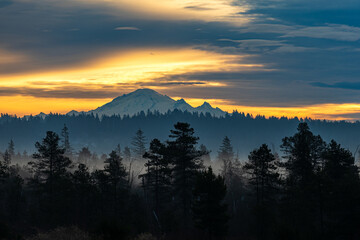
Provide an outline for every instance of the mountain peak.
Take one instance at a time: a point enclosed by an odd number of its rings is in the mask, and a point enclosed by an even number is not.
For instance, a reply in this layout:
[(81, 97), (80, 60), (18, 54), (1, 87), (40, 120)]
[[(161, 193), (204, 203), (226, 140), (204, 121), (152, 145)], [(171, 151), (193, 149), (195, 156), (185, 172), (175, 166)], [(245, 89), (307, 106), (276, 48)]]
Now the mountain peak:
[(144, 89), (138, 89), (128, 94), (157, 94), (161, 95), (159, 93), (152, 89), (146, 88), (142, 88)]
[(212, 108), (212, 107), (209, 103), (205, 101), (200, 107), (208, 107)]
[(178, 103), (186, 103), (186, 101), (182, 98), (176, 101)]
[[(110, 102), (94, 110), (89, 111), (88, 113), (98, 114), (100, 116), (105, 115), (109, 116), (114, 115), (118, 115), (122, 116), (127, 115), (132, 116), (142, 111), (147, 112), (147, 111), (165, 113), (170, 110), (171, 111), (177, 109), (181, 111), (195, 112), (202, 113), (210, 113), (211, 115), (219, 117), (224, 115), (224, 112), (219, 109), (212, 108), (210, 104), (206, 102), (200, 107), (195, 108), (190, 105), (182, 98), (176, 101), (168, 96), (161, 94), (151, 89), (145, 88), (143, 89), (138, 89), (135, 91), (120, 96), (114, 99)], [(77, 113), (71, 112), (69, 114), (75, 114)]]

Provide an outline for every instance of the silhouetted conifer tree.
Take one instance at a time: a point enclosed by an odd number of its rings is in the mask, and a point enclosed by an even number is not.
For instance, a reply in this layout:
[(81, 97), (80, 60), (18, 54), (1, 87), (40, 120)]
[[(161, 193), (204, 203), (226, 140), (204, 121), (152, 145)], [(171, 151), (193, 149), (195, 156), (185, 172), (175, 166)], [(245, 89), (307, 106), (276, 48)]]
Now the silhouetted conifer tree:
[(22, 195), (21, 197), (23, 180), (19, 174), (19, 167), (11, 165), (11, 156), (7, 149), (3, 155), (3, 159), (0, 159), (0, 221), (5, 220), (11, 222), (15, 221), (19, 221), (19, 215), (24, 206)]
[(202, 152), (195, 148), (199, 138), (194, 136), (194, 129), (187, 123), (178, 122), (174, 126), (175, 130), (171, 130), (170, 138), (174, 140), (167, 141), (168, 149), (173, 167), (173, 180), (174, 192), (176, 200), (180, 205), (180, 209), (182, 210), (182, 219), (184, 222), (185, 230), (188, 225), (190, 209), (192, 198), (192, 189), (197, 172), (203, 168), (202, 159), (201, 161)]
[(15, 154), (15, 145), (13, 140), (11, 139), (9, 143), (8, 142), (8, 146), (7, 150), (11, 157), (13, 157)]
[(146, 146), (145, 148), (146, 143), (146, 139), (142, 130), (140, 128), (136, 133), (136, 134), (131, 143), (132, 147), (132, 150), (136, 159), (141, 159), (146, 151)]
[(168, 203), (170, 199), (169, 196), (171, 180), (171, 174), (170, 163), (169, 158), (165, 155), (167, 154), (165, 145), (161, 143), (158, 139), (151, 140), (149, 151), (144, 154), (144, 158), (149, 160), (145, 164), (146, 169), (146, 173), (141, 175), (143, 186), (145, 189), (147, 194), (151, 196), (154, 204), (153, 204), (156, 214), (160, 215), (160, 208), (164, 208)]
[(271, 151), (265, 143), (260, 148), (256, 149), (251, 152), (249, 156), (249, 160), (244, 166), (244, 168), (250, 177), (249, 182), (253, 188), (256, 198), (256, 203), (255, 210), (257, 217), (257, 224), (259, 227), (257, 230), (259, 238), (262, 239), (266, 239), (268, 234), (265, 232), (268, 230), (266, 226), (271, 225), (272, 221), (270, 212), (276, 208), (276, 202), (275, 200), (277, 192), (279, 189), (280, 181), (279, 174), (277, 171), (278, 164), (275, 157), (271, 152)]
[(291, 226), (294, 235), (298, 235), (303, 238), (316, 235), (318, 231), (316, 228), (321, 225), (318, 220), (320, 213), (318, 202), (321, 194), (319, 190), (319, 183), (317, 176), (318, 172), (320, 172), (323, 165), (323, 160), (322, 155), (326, 145), (320, 136), (315, 136), (309, 129), (307, 123), (300, 123), (297, 129), (299, 131), (293, 136), (283, 138), (281, 147), (286, 160), (285, 167), (287, 171), (286, 186), (286, 195), (285, 199), (286, 205), (286, 213), (290, 219), (287, 221)]
[(92, 178), (89, 170), (86, 165), (80, 163), (76, 169), (73, 174), (73, 180), (74, 190), (76, 200), (74, 204), (77, 207), (75, 208), (76, 214), (76, 220), (79, 225), (81, 225), (87, 222), (89, 223), (89, 219), (90, 211), (93, 211), (92, 206), (94, 205), (93, 200), (94, 202), (94, 196), (96, 192), (94, 187)]
[(112, 197), (113, 207), (115, 214), (118, 214), (119, 209), (118, 206), (120, 198), (124, 193), (127, 189), (128, 184), (127, 179), (127, 173), (125, 168), (122, 162), (122, 160), (117, 154), (114, 150), (109, 155), (109, 156), (105, 161), (104, 171), (106, 183), (109, 189), (109, 192)]
[(360, 208), (359, 204), (360, 198), (360, 186), (359, 171), (358, 167), (354, 165), (354, 158), (351, 152), (343, 148), (333, 140), (332, 140), (323, 155), (324, 163), (323, 171), (321, 175), (321, 183), (319, 191), (321, 191), (321, 209), (323, 214), (321, 218), (323, 225), (323, 231), (327, 231), (325, 239), (352, 239), (356, 238), (355, 231), (360, 220)]
[(47, 212), (49, 220), (60, 221), (63, 213), (65, 215), (64, 207), (66, 209), (67, 196), (70, 189), (69, 185), (71, 185), (70, 178), (70, 173), (69, 171), (72, 167), (72, 162), (68, 157), (64, 156), (66, 150), (59, 146), (59, 136), (55, 133), (51, 131), (48, 131), (45, 138), (40, 142), (36, 142), (35, 146), (37, 150), (37, 152), (33, 154), (33, 161), (29, 162), (30, 169), (32, 170), (33, 176), (29, 184), (34, 187), (39, 194), (40, 192), (39, 198), (46, 198), (38, 201), (45, 201), (44, 206)]
[(122, 157), (122, 152), (120, 144), (117, 144), (116, 149), (115, 150), (119, 157)]
[(66, 149), (65, 150), (65, 155), (67, 156), (71, 156), (72, 154), (72, 149), (70, 143), (69, 136), (69, 132), (68, 128), (64, 123), (64, 126), (61, 133), (62, 139), (62, 148)]
[(227, 225), (229, 218), (227, 214), (227, 205), (223, 202), (226, 194), (226, 186), (224, 182), (224, 178), (220, 176), (216, 176), (213, 172), (211, 167), (209, 167), (208, 170), (198, 173), (196, 180), (194, 184), (193, 194), (194, 196), (192, 206), (193, 218), (195, 226), (207, 232), (208, 236), (208, 239), (214, 239), (212, 238), (220, 239), (226, 235), (228, 226)]
[(226, 136), (225, 136), (219, 150), (218, 155), (218, 159), (222, 164), (222, 168), (221, 170), (226, 182), (228, 183), (228, 181), (232, 178), (233, 172), (233, 168), (234, 154), (230, 139)]
[(226, 136), (223, 140), (218, 153), (218, 161), (222, 164), (221, 169), (221, 175), (224, 177), (227, 188), (228, 194), (226, 198), (227, 201), (231, 207), (231, 212), (236, 215), (240, 199), (243, 198), (243, 185), (242, 174), (243, 176), (241, 165), (239, 159), (235, 156), (232, 145), (230, 139)]

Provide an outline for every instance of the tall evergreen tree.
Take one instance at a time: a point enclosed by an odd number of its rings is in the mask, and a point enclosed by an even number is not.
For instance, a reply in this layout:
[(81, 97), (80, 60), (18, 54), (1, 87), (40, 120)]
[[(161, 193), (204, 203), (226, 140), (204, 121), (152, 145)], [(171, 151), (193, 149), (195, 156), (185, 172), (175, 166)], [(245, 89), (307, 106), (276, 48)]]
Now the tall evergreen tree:
[(284, 153), (284, 157), (287, 161), (286, 163), (286, 167), (289, 173), (288, 179), (288, 183), (292, 186), (296, 187), (306, 187), (312, 184), (315, 172), (322, 168), (323, 163), (322, 158), (322, 154), (325, 148), (325, 143), (319, 135), (315, 136), (310, 130), (307, 123), (300, 123), (298, 127), (298, 131), (295, 135), (291, 137), (287, 137), (283, 138), (281, 148)]
[(8, 150), (5, 150), (5, 154), (4, 152), (3, 157), (2, 166), (6, 168), (7, 169), (9, 168), (11, 163), (12, 157), (12, 156)]
[(34, 161), (28, 162), (35, 176), (40, 182), (48, 184), (51, 186), (54, 180), (54, 179), (64, 177), (69, 173), (69, 171), (72, 167), (72, 163), (69, 158), (64, 156), (65, 150), (59, 146), (59, 136), (55, 133), (51, 131), (48, 131), (45, 138), (40, 142), (36, 142), (35, 146), (37, 150), (37, 152), (33, 154)]
[(227, 181), (232, 177), (232, 170), (234, 158), (234, 154), (232, 145), (230, 139), (226, 136), (225, 136), (218, 152), (218, 159), (222, 164), (222, 174), (224, 177), (226, 182)]
[(130, 162), (132, 157), (131, 151), (129, 147), (126, 146), (124, 149), (123, 154), (125, 163), (126, 162)]
[(118, 155), (118, 156), (122, 158), (122, 154), (121, 145), (119, 144), (118, 143), (115, 150)]
[(230, 139), (226, 136), (225, 136), (218, 152), (218, 161), (222, 164), (221, 169), (221, 174), (224, 178), (227, 186), (228, 195), (227, 195), (226, 199), (230, 207), (233, 214), (236, 214), (238, 207), (240, 199), (243, 198), (243, 183), (242, 174), (243, 176), (241, 165), (238, 157), (235, 157), (232, 144)]
[(249, 183), (255, 188), (256, 192), (257, 205), (264, 205), (268, 201), (274, 198), (274, 191), (278, 189), (280, 181), (280, 176), (278, 172), (278, 164), (275, 157), (271, 152), (271, 151), (266, 144), (262, 144), (259, 148), (252, 151), (249, 156), (249, 161), (243, 167), (250, 176), (250, 180)]
[(143, 186), (148, 194), (151, 194), (154, 204), (154, 209), (156, 214), (160, 214), (160, 208), (162, 208), (168, 203), (169, 199), (169, 193), (171, 181), (171, 174), (170, 163), (169, 159), (166, 155), (166, 146), (157, 139), (151, 140), (149, 151), (144, 154), (144, 158), (149, 160), (145, 164), (146, 169), (146, 173), (139, 176), (142, 178)]
[(87, 166), (80, 163), (77, 168), (73, 173), (72, 178), (75, 196), (75, 203), (74, 201), (75, 208), (75, 212), (76, 220), (77, 224), (81, 224), (82, 225), (89, 222), (90, 211), (94, 211), (92, 209), (94, 198), (96, 192), (94, 186), (92, 177)]
[(356, 223), (360, 223), (360, 209), (359, 205), (360, 197), (360, 188), (359, 169), (354, 163), (354, 158), (351, 152), (343, 148), (333, 140), (328, 145), (323, 155), (324, 161), (324, 167), (321, 176), (321, 186), (322, 200), (321, 204), (323, 215), (321, 220), (323, 221), (323, 231), (327, 230), (325, 238), (328, 239), (354, 239), (356, 236), (354, 231), (357, 227)]
[(19, 174), (19, 167), (11, 165), (11, 156), (7, 149), (4, 154), (2, 159), (0, 159), (0, 221), (6, 220), (12, 222), (18, 220), (19, 216), (24, 204), (23, 199), (21, 194), (22, 190), (23, 180)]
[(140, 129), (138, 129), (134, 138), (133, 139), (131, 143), (132, 147), (132, 150), (136, 159), (141, 159), (145, 153), (146, 151), (146, 146), (145, 148), (146, 143), (146, 139), (144, 135), (144, 132)]
[(326, 145), (320, 136), (315, 136), (310, 130), (307, 123), (300, 123), (298, 127), (298, 132), (293, 136), (283, 138), (281, 147), (286, 160), (285, 167), (287, 171), (286, 186), (286, 197), (285, 199), (286, 213), (290, 219), (287, 223), (291, 223), (291, 227), (294, 234), (302, 232), (296, 236), (304, 238), (316, 235), (319, 231), (317, 229), (321, 224), (317, 220), (319, 215), (321, 215), (318, 204), (321, 193), (319, 189), (320, 182), (318, 180), (317, 175), (323, 167), (323, 160), (322, 155)]
[(265, 143), (261, 147), (252, 151), (249, 156), (249, 160), (244, 166), (244, 168), (251, 178), (249, 182), (253, 188), (256, 198), (256, 203), (255, 210), (257, 214), (257, 226), (259, 226), (258, 233), (260, 239), (266, 239), (268, 234), (265, 232), (269, 229), (265, 228), (271, 224), (270, 211), (275, 209), (276, 205), (275, 197), (279, 188), (280, 178), (279, 174), (277, 170), (278, 164), (275, 157), (271, 152), (271, 151)]
[(31, 185), (36, 188), (36, 192), (41, 192), (40, 197), (45, 196), (46, 208), (48, 209), (47, 213), (50, 217), (49, 218), (55, 221), (55, 218), (59, 219), (65, 211), (62, 210), (66, 207), (66, 195), (70, 188), (69, 186), (70, 182), (70, 173), (69, 171), (72, 167), (72, 163), (70, 159), (64, 155), (66, 150), (59, 146), (59, 136), (55, 133), (51, 131), (48, 131), (45, 138), (40, 142), (36, 142), (35, 146), (37, 150), (37, 152), (33, 154), (33, 161), (29, 162), (29, 166), (33, 173), (33, 177), (30, 182)]
[(15, 145), (13, 140), (11, 139), (9, 143), (8, 142), (8, 146), (7, 150), (11, 157), (13, 157), (15, 154)]
[(203, 153), (195, 148), (199, 138), (194, 136), (194, 129), (189, 126), (191, 124), (179, 122), (174, 125), (175, 130), (171, 130), (170, 138), (174, 140), (167, 141), (168, 146), (168, 150), (171, 154), (171, 161), (173, 165), (173, 177), (174, 193), (178, 203), (180, 204), (182, 212), (182, 217), (185, 227), (189, 224), (188, 223), (192, 198), (192, 189), (196, 176), (197, 172), (203, 168), (201, 157)]
[(226, 194), (226, 186), (224, 182), (224, 178), (220, 176), (216, 176), (213, 172), (211, 167), (209, 167), (208, 170), (198, 173), (194, 186), (193, 193), (194, 196), (192, 206), (193, 219), (196, 227), (197, 227), (207, 232), (208, 236), (208, 239), (214, 239), (212, 238), (220, 239), (226, 235), (228, 226), (227, 225), (229, 218), (227, 214), (227, 205), (223, 202)]
[(62, 140), (62, 148), (66, 149), (65, 150), (65, 155), (70, 156), (72, 155), (72, 149), (70, 143), (69, 136), (69, 132), (68, 128), (65, 123), (64, 126), (61, 132)]
[(112, 199), (113, 206), (114, 208), (115, 214), (118, 214), (118, 210), (119, 210), (118, 206), (120, 198), (120, 197), (127, 189), (127, 173), (125, 168), (119, 155), (114, 151), (112, 151), (109, 155), (109, 156), (105, 161), (104, 171), (106, 183), (108, 187), (109, 193)]

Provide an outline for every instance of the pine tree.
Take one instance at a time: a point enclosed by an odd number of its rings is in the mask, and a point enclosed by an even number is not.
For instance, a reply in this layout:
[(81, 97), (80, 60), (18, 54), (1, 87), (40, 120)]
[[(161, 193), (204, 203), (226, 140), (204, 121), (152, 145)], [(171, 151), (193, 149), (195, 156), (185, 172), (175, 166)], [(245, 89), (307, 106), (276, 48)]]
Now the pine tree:
[(271, 151), (265, 143), (259, 148), (254, 150), (250, 153), (249, 157), (249, 161), (243, 167), (250, 176), (250, 184), (254, 186), (256, 193), (257, 205), (265, 205), (267, 201), (272, 200), (274, 191), (278, 189), (280, 181), (280, 176), (277, 170), (278, 164), (275, 157), (271, 152)]
[(11, 157), (13, 157), (15, 154), (15, 145), (13, 140), (11, 139), (8, 145), (8, 146), (7, 150)]
[(71, 156), (72, 154), (72, 149), (70, 144), (69, 135), (68, 127), (64, 124), (64, 126), (61, 133), (62, 139), (62, 148), (66, 149), (65, 150), (65, 155), (67, 156)]
[(209, 239), (216, 238), (220, 238), (226, 235), (227, 231), (227, 225), (229, 218), (227, 214), (227, 205), (223, 202), (226, 195), (226, 186), (224, 182), (224, 178), (220, 176), (216, 176), (213, 172), (211, 167), (207, 168), (209, 169), (198, 174), (195, 183), (193, 193), (194, 196), (192, 206), (193, 219), (196, 227), (197, 227), (207, 232)]
[(233, 214), (236, 214), (240, 200), (243, 198), (243, 181), (241, 164), (239, 160), (235, 155), (233, 149), (230, 139), (226, 136), (223, 140), (222, 144), (218, 152), (218, 160), (222, 165), (221, 171), (221, 175), (224, 177), (227, 188), (228, 194), (226, 200), (230, 206)]
[(255, 210), (257, 214), (258, 225), (260, 229), (258, 232), (260, 239), (265, 239), (266, 237), (267, 226), (271, 223), (271, 219), (268, 213), (275, 208), (276, 204), (275, 198), (276, 198), (278, 188), (279, 190), (280, 178), (279, 174), (277, 171), (278, 164), (275, 157), (271, 152), (271, 151), (265, 143), (261, 147), (252, 151), (249, 156), (249, 161), (245, 164), (244, 168), (250, 177), (250, 183), (254, 189), (256, 197), (256, 203)]
[(103, 171), (105, 175), (105, 179), (106, 183), (109, 188), (109, 192), (113, 202), (113, 206), (114, 208), (115, 214), (118, 214), (118, 206), (120, 198), (120, 197), (125, 190), (127, 190), (127, 173), (125, 168), (119, 155), (117, 155), (116, 151), (112, 151), (109, 155), (109, 157), (105, 160), (105, 164), (104, 169)]
[(321, 195), (322, 219), (322, 230), (329, 229), (325, 239), (336, 239), (334, 238), (350, 239), (354, 238), (354, 233), (353, 229), (357, 228), (356, 223), (360, 221), (360, 207), (359, 209), (360, 193), (359, 191), (360, 187), (359, 171), (358, 167), (354, 164), (355, 160), (351, 152), (343, 148), (333, 140), (328, 145), (323, 155), (324, 161), (324, 167), (321, 176), (321, 183), (319, 191), (323, 194)]
[(46, 203), (44, 206), (47, 210), (48, 217), (51, 222), (52, 219), (54, 224), (58, 221), (65, 217), (66, 211), (63, 210), (67, 208), (66, 196), (71, 188), (71, 181), (70, 177), (71, 175), (69, 171), (72, 167), (72, 163), (70, 159), (64, 155), (66, 150), (59, 146), (60, 137), (52, 131), (48, 131), (45, 138), (40, 142), (36, 142), (35, 146), (37, 150), (37, 152), (33, 154), (33, 161), (29, 162), (29, 165), (34, 175), (29, 184), (40, 193), (39, 197), (43, 199)]
[(80, 163), (77, 168), (72, 175), (72, 179), (74, 188), (75, 202), (76, 219), (78, 224), (83, 224), (89, 220), (89, 212), (93, 204), (93, 196), (95, 192), (92, 177), (87, 166)]
[(41, 182), (51, 185), (54, 179), (64, 177), (69, 173), (69, 171), (72, 167), (72, 163), (69, 158), (64, 156), (65, 150), (59, 146), (59, 137), (55, 132), (48, 131), (45, 138), (40, 142), (36, 142), (35, 146), (37, 150), (37, 152), (33, 154), (34, 161), (28, 162), (36, 178)]
[(218, 155), (218, 159), (222, 164), (222, 168), (221, 170), (227, 184), (228, 186), (233, 174), (233, 168), (234, 154), (230, 139), (226, 136), (225, 136), (219, 150)]
[(289, 173), (288, 179), (288, 183), (292, 186), (296, 187), (301, 187), (305, 188), (311, 185), (314, 178), (315, 172), (322, 168), (322, 158), (321, 156), (325, 148), (325, 144), (320, 136), (315, 136), (309, 129), (307, 123), (300, 123), (298, 127), (298, 133), (291, 137), (287, 137), (283, 138), (281, 148), (285, 155), (286, 163), (286, 167)]
[(124, 150), (123, 155), (124, 153), (124, 161), (126, 162), (130, 162), (132, 157), (130, 148), (129, 147), (125, 147)]
[(146, 139), (142, 130), (140, 128), (136, 133), (136, 134), (131, 143), (132, 145), (132, 150), (136, 159), (142, 159), (143, 156), (146, 151), (146, 146), (145, 148), (146, 143)]
[(122, 153), (120, 144), (117, 144), (116, 149), (115, 150), (118, 155), (118, 156), (122, 157)]
[(192, 199), (192, 189), (197, 173), (203, 168), (202, 159), (201, 161), (202, 152), (195, 148), (199, 138), (194, 136), (194, 129), (187, 123), (178, 122), (174, 126), (175, 130), (171, 130), (170, 138), (174, 139), (167, 141), (170, 158), (173, 165), (173, 179), (174, 193), (178, 203), (180, 204), (182, 212), (182, 217), (185, 227), (186, 228), (190, 211), (190, 207)]
[(5, 217), (8, 221), (13, 221), (18, 219), (20, 212), (23, 207), (20, 205), (24, 205), (22, 197), (22, 190), (23, 180), (19, 174), (19, 167), (11, 165), (11, 156), (7, 149), (3, 155), (3, 159), (0, 159), (0, 217)]
[(2, 164), (6, 169), (10, 169), (9, 168), (11, 164), (12, 156), (8, 150), (5, 150), (5, 153), (3, 155), (3, 164)]
[(171, 175), (170, 162), (166, 154), (166, 146), (157, 139), (151, 140), (149, 151), (144, 154), (144, 158), (149, 160), (145, 164), (146, 169), (146, 173), (139, 176), (142, 178), (143, 186), (147, 193), (151, 194), (154, 203), (154, 207), (156, 214), (160, 214), (160, 208), (164, 208), (164, 206), (168, 203), (169, 199), (169, 193), (171, 181)]
[(318, 204), (321, 197), (321, 191), (319, 191), (320, 182), (317, 176), (323, 167), (324, 166), (322, 155), (326, 145), (320, 136), (315, 136), (309, 129), (307, 123), (300, 123), (298, 127), (298, 132), (293, 136), (283, 138), (281, 148), (287, 161), (285, 163), (285, 167), (287, 171), (287, 176), (285, 184), (286, 191), (285, 202), (286, 209), (285, 215), (293, 221), (286, 221), (290, 223), (294, 232), (301, 232), (301, 237), (306, 238), (306, 236), (317, 234), (315, 229), (320, 225), (316, 220), (319, 219), (320, 211)]

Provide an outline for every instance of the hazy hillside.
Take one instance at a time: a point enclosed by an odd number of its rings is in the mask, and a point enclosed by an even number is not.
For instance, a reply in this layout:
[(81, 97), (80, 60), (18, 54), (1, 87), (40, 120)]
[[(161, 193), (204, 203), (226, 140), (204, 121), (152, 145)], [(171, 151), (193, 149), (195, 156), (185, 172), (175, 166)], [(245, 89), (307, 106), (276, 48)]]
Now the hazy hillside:
[[(0, 150), (5, 149), (10, 139), (14, 139), (16, 150), (21, 152), (26, 149), (29, 153), (34, 150), (34, 143), (44, 137), (46, 131), (51, 130), (60, 133), (65, 123), (70, 130), (70, 142), (76, 150), (88, 145), (90, 149), (99, 153), (109, 153), (119, 143), (122, 147), (129, 146), (133, 136), (139, 128), (143, 130), (148, 140), (155, 138), (166, 140), (174, 124), (179, 121), (189, 122), (195, 130), (196, 135), (200, 137), (200, 143), (205, 144), (215, 155), (224, 136), (228, 136), (232, 141), (235, 151), (239, 152), (240, 157), (244, 159), (252, 149), (263, 143), (267, 144), (278, 152), (282, 137), (293, 135), (300, 120), (299, 119), (275, 118), (266, 119), (262, 117), (253, 117), (239, 113), (229, 114), (221, 118), (213, 117), (209, 114), (196, 114), (176, 110), (165, 114), (151, 113), (147, 115), (143, 112), (132, 117), (106, 116), (101, 119), (96, 116), (83, 114), (77, 115), (49, 115), (45, 117), (15, 118), (4, 114), (0, 119)], [(333, 138), (354, 152), (360, 141), (360, 123), (319, 121), (306, 119), (311, 129), (316, 134), (320, 134), (327, 142)]]

